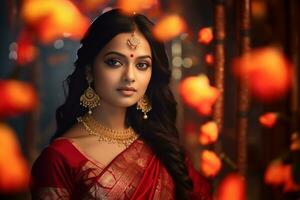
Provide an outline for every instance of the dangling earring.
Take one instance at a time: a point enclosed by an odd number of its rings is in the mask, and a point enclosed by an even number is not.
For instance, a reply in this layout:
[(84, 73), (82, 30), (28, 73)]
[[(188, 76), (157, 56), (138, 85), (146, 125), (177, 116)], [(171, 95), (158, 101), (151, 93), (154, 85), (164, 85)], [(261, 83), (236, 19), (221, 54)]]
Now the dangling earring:
[(137, 103), (137, 110), (141, 110), (144, 114), (143, 118), (146, 119), (148, 118), (147, 114), (152, 108), (151, 104), (149, 100), (145, 94), (142, 99), (140, 99)]
[(100, 105), (100, 98), (96, 93), (94, 89), (92, 88), (91, 87), (92, 78), (89, 72), (88, 73), (86, 78), (88, 83), (88, 87), (81, 96), (80, 99), (80, 105), (82, 105), (84, 107), (89, 109), (88, 113), (91, 114), (93, 114), (92, 113), (91, 109), (96, 107)]

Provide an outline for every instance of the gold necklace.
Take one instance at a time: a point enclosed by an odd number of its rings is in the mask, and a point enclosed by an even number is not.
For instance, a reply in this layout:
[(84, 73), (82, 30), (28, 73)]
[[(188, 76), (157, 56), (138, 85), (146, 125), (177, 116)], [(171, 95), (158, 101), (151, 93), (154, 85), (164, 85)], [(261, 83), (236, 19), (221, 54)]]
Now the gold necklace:
[(83, 125), (90, 135), (98, 136), (98, 141), (102, 141), (110, 143), (116, 143), (120, 145), (123, 144), (127, 147), (136, 139), (138, 138), (138, 136), (132, 128), (133, 127), (130, 127), (126, 129), (121, 131), (112, 129), (104, 126), (98, 122), (90, 115), (84, 115), (86, 116), (78, 117), (77, 119), (78, 123), (82, 123)]

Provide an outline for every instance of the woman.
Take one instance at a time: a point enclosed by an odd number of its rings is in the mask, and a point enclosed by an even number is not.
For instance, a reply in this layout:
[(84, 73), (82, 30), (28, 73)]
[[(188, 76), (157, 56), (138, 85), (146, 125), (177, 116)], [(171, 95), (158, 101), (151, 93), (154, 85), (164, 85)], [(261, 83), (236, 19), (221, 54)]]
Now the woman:
[(57, 109), (56, 115), (57, 123), (57, 130), (50, 145), (44, 150), (34, 164), (32, 171), (32, 178), (33, 182), (32, 195), (34, 199), (178, 199), (211, 199), (209, 186), (205, 181), (192, 167), (185, 157), (179, 141), (178, 131), (175, 126), (176, 112), (176, 103), (168, 85), (170, 80), (170, 68), (163, 44), (155, 40), (151, 32), (153, 25), (145, 16), (138, 14), (131, 16), (126, 16), (116, 9), (107, 12), (98, 17), (91, 25), (81, 42), (82, 46), (79, 50), (74, 72), (67, 78), (68, 93), (65, 103)]

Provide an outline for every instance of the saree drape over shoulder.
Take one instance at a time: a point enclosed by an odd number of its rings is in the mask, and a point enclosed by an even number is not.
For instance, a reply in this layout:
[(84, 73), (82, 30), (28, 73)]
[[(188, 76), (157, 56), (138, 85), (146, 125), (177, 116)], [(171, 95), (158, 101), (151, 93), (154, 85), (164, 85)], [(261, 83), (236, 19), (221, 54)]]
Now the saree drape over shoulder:
[[(128, 199), (133, 200), (164, 200), (175, 199), (174, 192), (175, 188), (171, 177), (163, 165), (142, 140), (137, 139), (126, 149), (115, 157), (106, 167), (89, 157), (72, 141), (68, 139), (57, 139), (49, 146), (45, 148), (34, 164), (32, 170), (32, 199), (100, 199), (109, 200), (116, 199), (124, 200)], [(194, 190), (191, 194), (191, 199), (211, 200), (210, 186), (204, 178), (188, 164), (189, 173), (194, 183)]]

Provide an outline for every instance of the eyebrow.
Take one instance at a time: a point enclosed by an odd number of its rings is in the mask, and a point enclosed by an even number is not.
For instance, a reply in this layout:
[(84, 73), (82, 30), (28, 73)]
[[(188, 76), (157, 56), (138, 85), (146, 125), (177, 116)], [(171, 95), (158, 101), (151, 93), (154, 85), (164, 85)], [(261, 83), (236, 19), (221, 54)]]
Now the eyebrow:
[[(123, 54), (115, 51), (112, 51), (107, 53), (103, 56), (111, 55), (109, 54), (115, 54), (121, 57), (125, 58), (127, 57)], [(144, 58), (148, 58), (152, 60), (152, 57), (149, 55), (144, 55), (136, 57), (140, 59)]]

